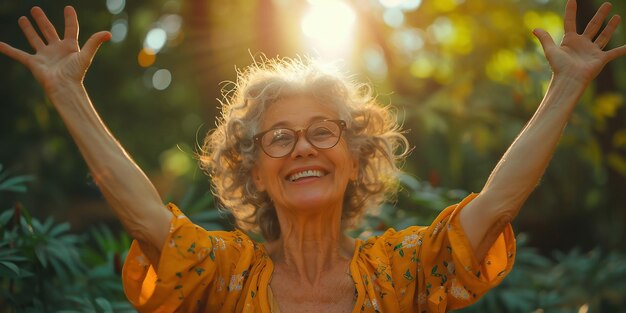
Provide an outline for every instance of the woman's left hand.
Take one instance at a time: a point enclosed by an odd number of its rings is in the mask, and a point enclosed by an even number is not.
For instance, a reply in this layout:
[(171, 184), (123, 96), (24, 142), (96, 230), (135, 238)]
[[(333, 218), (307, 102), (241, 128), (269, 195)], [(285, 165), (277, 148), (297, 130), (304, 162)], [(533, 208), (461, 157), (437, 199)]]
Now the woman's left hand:
[(605, 28), (600, 32), (603, 23), (607, 17), (612, 6), (610, 3), (606, 2), (601, 6), (586, 27), (582, 34), (576, 33), (576, 17), (577, 5), (575, 0), (568, 0), (564, 17), (564, 36), (560, 46), (557, 46), (552, 38), (545, 30), (537, 29), (533, 32), (540, 42), (554, 75), (565, 75), (586, 85), (596, 77), (607, 63), (621, 56), (626, 55), (626, 44), (604, 52), (604, 48), (610, 40), (621, 20), (620, 16), (614, 15), (609, 21)]

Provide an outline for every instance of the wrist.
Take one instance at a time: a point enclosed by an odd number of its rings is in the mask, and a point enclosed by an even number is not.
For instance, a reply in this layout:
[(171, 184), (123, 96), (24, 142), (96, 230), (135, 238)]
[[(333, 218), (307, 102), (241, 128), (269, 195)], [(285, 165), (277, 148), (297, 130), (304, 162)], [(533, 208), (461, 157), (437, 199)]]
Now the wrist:
[(573, 109), (575, 107), (586, 88), (588, 84), (575, 77), (555, 74), (553, 75), (541, 105), (541, 107), (552, 108), (548, 111), (554, 112), (558, 114), (566, 113), (569, 114)]
[(548, 91), (557, 91), (562, 92), (573, 95), (581, 95), (588, 86), (590, 82), (571, 75), (561, 74), (555, 74), (551, 78)]
[(51, 87), (45, 88), (45, 92), (52, 102), (57, 109), (62, 106), (70, 105), (70, 104), (76, 102), (71, 100), (82, 96), (86, 94), (86, 91), (82, 82), (78, 81), (73, 81), (70, 80), (66, 81), (60, 82)]
[(586, 79), (580, 75), (566, 71), (554, 72), (551, 79), (551, 83), (556, 83), (565, 86), (569, 88), (578, 89), (584, 90), (591, 82), (591, 80)]

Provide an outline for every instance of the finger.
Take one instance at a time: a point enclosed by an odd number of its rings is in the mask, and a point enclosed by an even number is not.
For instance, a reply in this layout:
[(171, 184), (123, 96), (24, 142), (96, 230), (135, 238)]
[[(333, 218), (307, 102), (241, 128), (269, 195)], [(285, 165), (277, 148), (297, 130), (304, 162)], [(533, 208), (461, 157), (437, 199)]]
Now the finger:
[(554, 41), (550, 35), (545, 30), (541, 29), (536, 29), (532, 32), (540, 42), (545, 54), (547, 55), (547, 52), (552, 49), (557, 48), (557, 47)]
[(27, 66), (29, 62), (31, 55), (21, 50), (15, 48), (3, 42), (0, 42), (0, 53), (4, 54), (17, 61)]
[(22, 30), (27, 40), (33, 49), (37, 50), (36, 51), (45, 46), (45, 44), (37, 33), (29, 20), (24, 15), (18, 19), (18, 24)]
[(81, 51), (84, 57), (83, 60), (87, 62), (88, 65), (91, 61), (99, 48), (103, 43), (111, 39), (111, 33), (107, 31), (102, 31), (97, 33), (96, 33), (90, 37), (84, 45)]
[(621, 20), (620, 16), (616, 15), (614, 16), (613, 16), (604, 29), (596, 39), (595, 42), (601, 49), (604, 49), (610, 40), (614, 32), (618, 26)]
[(564, 30), (566, 34), (570, 32), (576, 32), (576, 18), (577, 4), (575, 0), (568, 0), (565, 11), (564, 16)]
[(79, 26), (76, 12), (72, 6), (66, 6), (64, 10), (65, 24), (64, 38), (69, 38), (78, 40)]
[(31, 10), (31, 13), (41, 32), (48, 43), (60, 40), (56, 30), (47, 17), (41, 8), (37, 7), (33, 7)]
[(603, 21), (605, 20), (609, 13), (612, 7), (611, 3), (605, 2), (601, 6), (593, 17), (587, 25), (582, 35), (592, 40), (596, 35), (602, 26)]
[(606, 52), (607, 58), (609, 62), (613, 60), (626, 55), (626, 45), (622, 45), (622, 46), (612, 49)]

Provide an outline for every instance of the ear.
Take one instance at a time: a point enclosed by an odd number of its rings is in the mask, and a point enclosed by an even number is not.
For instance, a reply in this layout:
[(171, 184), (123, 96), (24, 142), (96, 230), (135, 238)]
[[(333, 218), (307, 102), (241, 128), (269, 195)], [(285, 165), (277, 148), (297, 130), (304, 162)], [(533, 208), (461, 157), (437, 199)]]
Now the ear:
[(263, 192), (266, 190), (264, 183), (259, 174), (259, 172), (256, 166), (251, 171), (253, 181), (254, 181), (255, 186), (258, 191)]

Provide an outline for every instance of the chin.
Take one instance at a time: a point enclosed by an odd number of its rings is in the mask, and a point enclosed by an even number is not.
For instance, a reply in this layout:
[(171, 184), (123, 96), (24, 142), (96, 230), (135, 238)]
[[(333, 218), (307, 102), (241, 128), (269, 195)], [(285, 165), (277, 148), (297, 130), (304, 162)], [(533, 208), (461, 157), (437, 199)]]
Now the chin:
[(342, 199), (337, 200), (328, 198), (328, 196), (321, 197), (318, 195), (294, 195), (294, 197), (288, 202), (288, 206), (292, 209), (298, 211), (307, 211), (326, 210), (331, 207), (341, 207)]

